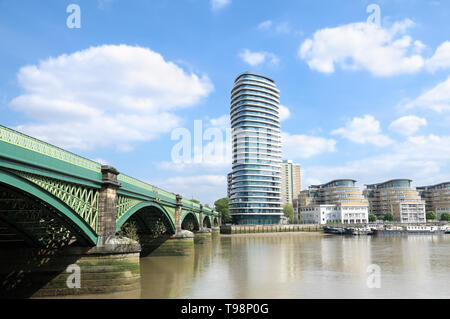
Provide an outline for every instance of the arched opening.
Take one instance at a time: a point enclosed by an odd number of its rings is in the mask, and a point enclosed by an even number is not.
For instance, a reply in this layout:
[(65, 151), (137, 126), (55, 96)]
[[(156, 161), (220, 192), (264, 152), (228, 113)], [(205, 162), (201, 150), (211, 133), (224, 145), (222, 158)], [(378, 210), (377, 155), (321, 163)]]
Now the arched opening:
[(199, 224), (197, 219), (194, 215), (193, 213), (188, 213), (184, 218), (182, 221), (182, 225), (181, 226), (183, 230), (187, 230), (192, 232), (197, 231), (200, 229)]
[(28, 247), (52, 249), (58, 249), (68, 246), (83, 246), (88, 247), (97, 245), (97, 234), (78, 214), (60, 200), (39, 187), (13, 174), (0, 170), (0, 247)]
[(218, 226), (218, 221), (217, 217), (214, 217), (213, 221), (214, 227), (218, 227), (219, 225)]
[(147, 205), (137, 210), (133, 213), (120, 225), (119, 229), (124, 232), (131, 231), (137, 235), (137, 237), (132, 239), (138, 240), (140, 235), (149, 235), (155, 237), (161, 237), (167, 235), (171, 235), (175, 234), (175, 229), (173, 224), (167, 214), (163, 209), (156, 206), (152, 204)]
[(205, 218), (203, 220), (203, 227), (210, 228), (211, 228), (211, 223), (210, 218), (209, 216), (205, 216)]
[(118, 234), (130, 238), (139, 242), (141, 246), (141, 256), (146, 256), (162, 245), (165, 241), (175, 234), (176, 230), (173, 223), (165, 209), (156, 203), (145, 202), (137, 205), (128, 212), (117, 223), (117, 230)]
[(77, 255), (68, 255), (61, 259), (60, 253), (63, 249), (74, 247), (89, 249), (97, 244), (97, 236), (93, 229), (75, 212), (60, 200), (33, 183), (27, 181), (12, 173), (0, 170), (0, 296), (9, 298), (13, 297), (24, 298), (31, 296), (43, 288), (57, 276), (65, 271), (66, 267), (77, 262)]

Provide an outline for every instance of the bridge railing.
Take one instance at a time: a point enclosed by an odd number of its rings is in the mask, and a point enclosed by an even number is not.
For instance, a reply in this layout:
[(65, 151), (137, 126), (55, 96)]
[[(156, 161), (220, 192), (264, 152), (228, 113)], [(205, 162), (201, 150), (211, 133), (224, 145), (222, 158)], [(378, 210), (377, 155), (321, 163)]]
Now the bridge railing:
[(0, 125), (0, 141), (24, 148), (44, 155), (78, 166), (95, 171), (100, 172), (101, 168), (101, 164), (85, 158), (50, 144), (11, 129)]
[(122, 173), (121, 172), (118, 176), (118, 181), (127, 183), (136, 187), (138, 187), (151, 192), (158, 196), (158, 195), (162, 195), (168, 197), (172, 199), (175, 199), (176, 195), (173, 193), (168, 192), (161, 189), (157, 187), (144, 182), (137, 179), (129, 176)]
[[(163, 190), (157, 187), (122, 173), (118, 174), (118, 181), (126, 183), (131, 185), (151, 192), (157, 197), (161, 196), (161, 195), (174, 200), (176, 199), (176, 194), (169, 192)], [(182, 204), (184, 208), (190, 208), (196, 211), (200, 211), (200, 204), (191, 201), (183, 198), (182, 200)], [(207, 207), (204, 207), (203, 210), (208, 213), (212, 213), (212, 210)]]

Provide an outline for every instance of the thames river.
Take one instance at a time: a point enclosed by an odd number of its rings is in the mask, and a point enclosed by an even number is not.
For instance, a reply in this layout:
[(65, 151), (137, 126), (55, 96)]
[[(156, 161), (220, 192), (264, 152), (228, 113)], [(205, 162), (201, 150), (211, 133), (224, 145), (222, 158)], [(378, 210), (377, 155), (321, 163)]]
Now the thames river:
[[(187, 257), (147, 257), (141, 259), (141, 290), (130, 294), (110, 295), (103, 297), (135, 298), (296, 298), (450, 298), (450, 235), (368, 236), (355, 237), (326, 235), (317, 233), (282, 233), (280, 234), (222, 235), (212, 240), (210, 244), (196, 245), (194, 255)], [(371, 269), (379, 269), (379, 273), (372, 273)]]

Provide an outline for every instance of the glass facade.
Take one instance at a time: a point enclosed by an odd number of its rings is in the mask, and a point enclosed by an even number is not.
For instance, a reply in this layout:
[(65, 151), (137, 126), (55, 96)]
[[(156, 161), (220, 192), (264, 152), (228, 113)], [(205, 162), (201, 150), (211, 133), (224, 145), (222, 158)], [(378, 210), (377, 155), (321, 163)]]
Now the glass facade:
[(273, 80), (264, 76), (248, 72), (240, 75), (236, 78), (234, 86), (231, 92), (231, 104), (230, 108), (232, 135), (233, 161), (233, 168), (230, 189), (230, 214), (233, 218), (233, 224), (278, 224), (281, 215), (280, 184), (281, 146), (279, 111), (279, 92)]

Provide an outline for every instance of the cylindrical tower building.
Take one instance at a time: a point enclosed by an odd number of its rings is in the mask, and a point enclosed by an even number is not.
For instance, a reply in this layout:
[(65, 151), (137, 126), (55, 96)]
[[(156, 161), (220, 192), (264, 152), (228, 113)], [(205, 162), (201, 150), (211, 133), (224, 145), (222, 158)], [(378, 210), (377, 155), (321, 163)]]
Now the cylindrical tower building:
[(231, 104), (230, 108), (232, 135), (233, 154), (230, 199), (230, 214), (235, 224), (278, 224), (282, 213), (280, 195), (281, 144), (279, 110), (279, 92), (273, 80), (265, 76), (249, 72), (245, 72), (237, 77), (231, 93)]

